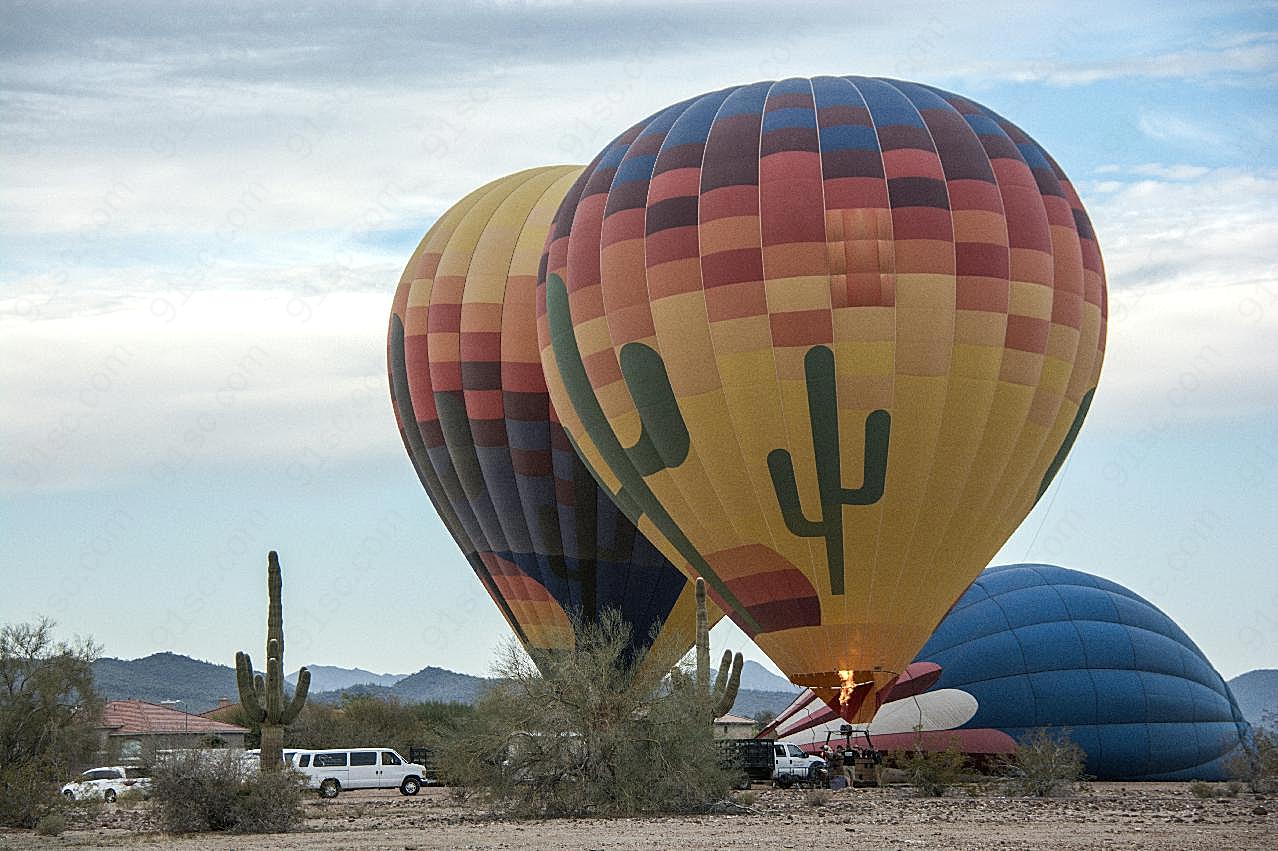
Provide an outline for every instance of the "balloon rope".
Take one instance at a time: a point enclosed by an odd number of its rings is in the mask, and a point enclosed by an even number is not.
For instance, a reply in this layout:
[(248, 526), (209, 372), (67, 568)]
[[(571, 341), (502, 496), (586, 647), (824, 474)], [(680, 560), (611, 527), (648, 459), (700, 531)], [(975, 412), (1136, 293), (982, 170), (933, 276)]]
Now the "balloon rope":
[(1053, 483), (1055, 487), (1036, 530), (1025, 552), (1022, 562), (1028, 562), (1029, 555), (1043, 528), (1062, 487), (1070, 463), (1073, 457), (1073, 453), (1069, 453), (1066, 457), (1059, 473)]

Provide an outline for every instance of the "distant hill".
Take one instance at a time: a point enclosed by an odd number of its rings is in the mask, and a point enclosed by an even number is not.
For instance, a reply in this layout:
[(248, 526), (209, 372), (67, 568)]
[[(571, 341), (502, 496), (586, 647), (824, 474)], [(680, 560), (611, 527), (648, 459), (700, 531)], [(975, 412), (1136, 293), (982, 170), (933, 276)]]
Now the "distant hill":
[[(323, 665), (307, 665), (311, 675), (311, 690), (317, 692), (338, 691), (359, 685), (393, 686), (408, 675), (402, 674), (378, 674), (359, 668), (347, 668)], [(292, 685), (296, 683), (297, 671), (286, 676), (286, 681)]]
[(767, 710), (775, 714), (779, 713), (791, 704), (795, 696), (793, 692), (774, 691), (748, 689), (742, 688), (738, 694), (730, 713), (751, 718), (761, 711)]
[(751, 660), (745, 660), (742, 669), (740, 688), (764, 692), (785, 692), (791, 696), (786, 705), (803, 689), (792, 684), (785, 678), (771, 672), (758, 662)]
[(1229, 681), (1229, 686), (1245, 718), (1255, 726), (1259, 726), (1266, 712), (1271, 713), (1271, 720), (1278, 717), (1278, 669), (1257, 669), (1240, 675)]
[[(130, 698), (150, 701), (181, 700), (175, 708), (198, 714), (216, 707), (221, 696), (238, 701), (238, 691), (233, 668), (165, 652), (133, 660), (103, 658), (94, 663), (94, 675), (99, 691), (109, 700)], [(432, 701), (473, 703), (492, 680), (435, 667), (427, 667), (411, 675), (373, 674), (367, 671), (329, 666), (308, 666), (312, 671), (311, 700), (336, 703), (345, 695), (364, 694), (410, 702)], [(762, 710), (779, 712), (791, 703), (797, 689), (756, 663), (748, 660), (743, 667), (742, 687), (731, 712), (750, 717)], [(772, 686), (777, 682), (785, 684), (789, 690), (749, 687), (752, 683)], [(325, 688), (335, 682), (348, 684)]]
[(173, 708), (197, 714), (217, 706), (219, 698), (224, 696), (236, 701), (238, 692), (233, 668), (163, 651), (134, 661), (107, 657), (93, 663), (94, 680), (98, 690), (107, 700), (136, 699), (157, 703), (167, 700), (182, 701)]
[(356, 684), (344, 689), (324, 691), (312, 695), (317, 701), (336, 702), (344, 695), (370, 695), (382, 698), (394, 698), (404, 702), (423, 702), (427, 701), (473, 703), (492, 681), (488, 679), (459, 673), (436, 667), (428, 667), (402, 678), (390, 686), (371, 684)]

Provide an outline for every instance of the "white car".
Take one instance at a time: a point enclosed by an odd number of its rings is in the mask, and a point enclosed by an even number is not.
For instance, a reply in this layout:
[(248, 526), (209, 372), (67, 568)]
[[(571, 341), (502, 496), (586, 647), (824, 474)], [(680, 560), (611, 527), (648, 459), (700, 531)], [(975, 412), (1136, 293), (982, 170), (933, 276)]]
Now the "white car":
[(424, 783), (430, 781), (424, 766), (409, 761), (389, 747), (365, 747), (317, 750), (299, 750), (292, 755), (291, 766), (306, 776), (308, 788), (317, 789), (322, 797), (334, 798), (344, 789), (387, 789), (398, 788), (401, 794), (408, 796), (416, 795)]
[(128, 791), (138, 791), (145, 795), (149, 794), (150, 780), (139, 768), (117, 766), (90, 769), (62, 787), (61, 792), (67, 799), (76, 800), (100, 798), (109, 803), (114, 802), (118, 796)]

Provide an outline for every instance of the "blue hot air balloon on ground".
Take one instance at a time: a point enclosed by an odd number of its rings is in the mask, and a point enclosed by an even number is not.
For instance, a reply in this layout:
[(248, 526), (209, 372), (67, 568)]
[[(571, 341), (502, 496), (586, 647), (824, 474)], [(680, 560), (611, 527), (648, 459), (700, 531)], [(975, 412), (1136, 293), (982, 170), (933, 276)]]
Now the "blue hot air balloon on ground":
[(995, 729), (1017, 739), (1039, 727), (1068, 727), (1070, 737), (1088, 753), (1086, 772), (1100, 779), (1219, 780), (1228, 777), (1228, 765), (1250, 738), (1250, 729), (1223, 678), (1176, 623), (1139, 595), (1109, 580), (1075, 570), (1043, 564), (1018, 564), (987, 569), (964, 593), (918, 655), (918, 659), (939, 664), (943, 670), (933, 689), (958, 689), (975, 697), (977, 712), (959, 729)]
[[(1006, 754), (1025, 736), (1039, 727), (1063, 731), (1087, 753), (1086, 773), (1100, 780), (1224, 780), (1252, 737), (1250, 729), (1224, 680), (1180, 627), (1149, 602), (1117, 583), (1079, 571), (1045, 564), (1017, 564), (987, 569), (956, 602), (909, 668), (900, 696), (892, 695), (867, 727), (876, 748), (943, 750), (955, 742), (969, 754)], [(844, 723), (808, 690), (762, 734), (815, 750)]]

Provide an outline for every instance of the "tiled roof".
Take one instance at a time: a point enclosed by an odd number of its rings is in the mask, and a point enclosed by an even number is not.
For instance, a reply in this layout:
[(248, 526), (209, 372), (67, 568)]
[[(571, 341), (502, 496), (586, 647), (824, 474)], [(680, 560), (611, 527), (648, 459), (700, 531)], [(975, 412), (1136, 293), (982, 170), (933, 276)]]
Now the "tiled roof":
[(198, 733), (247, 733), (246, 728), (171, 709), (167, 707), (139, 700), (108, 701), (104, 708), (102, 725), (115, 734)]
[(731, 714), (726, 714), (714, 719), (714, 723), (719, 724), (748, 724), (752, 725), (756, 723), (753, 719)]

